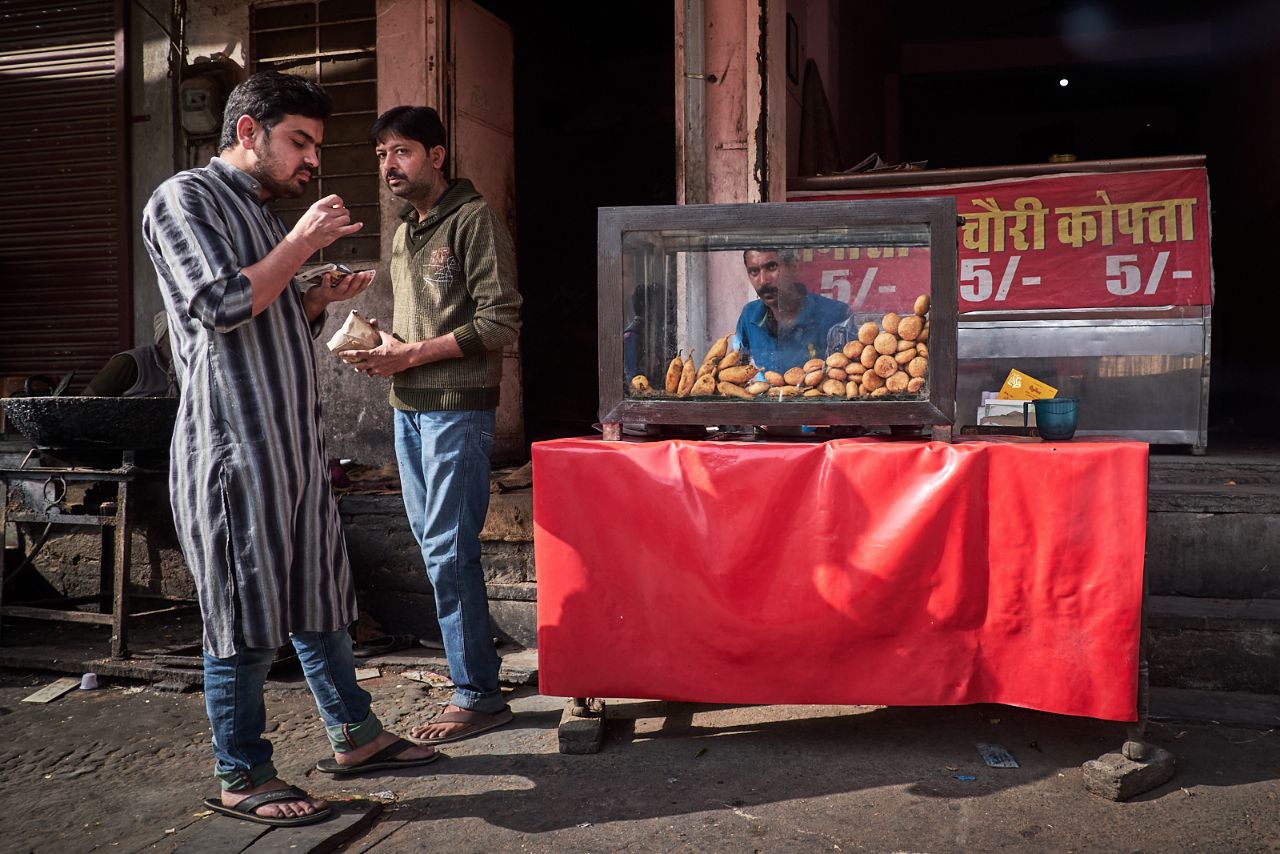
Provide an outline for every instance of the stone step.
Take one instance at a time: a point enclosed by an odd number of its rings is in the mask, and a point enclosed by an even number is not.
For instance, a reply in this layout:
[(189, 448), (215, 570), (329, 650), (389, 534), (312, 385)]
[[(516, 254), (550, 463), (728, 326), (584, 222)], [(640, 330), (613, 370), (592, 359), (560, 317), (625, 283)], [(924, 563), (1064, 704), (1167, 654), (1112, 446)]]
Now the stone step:
[(1146, 613), (1149, 640), (1148, 659), (1153, 685), (1173, 688), (1280, 695), (1280, 599), (1228, 599), (1154, 595), (1148, 597)]
[(1178, 485), (1153, 485), (1150, 490), (1145, 563), (1150, 594), (1247, 599), (1280, 599), (1280, 512), (1280, 488), (1269, 486), (1205, 487)]
[(1280, 694), (1262, 694), (1228, 691), (1210, 691), (1152, 686), (1149, 707), (1151, 720), (1211, 722), (1231, 726), (1244, 726), (1268, 729), (1280, 726)]
[(1188, 513), (1280, 514), (1280, 484), (1266, 483), (1161, 483), (1151, 482), (1148, 488), (1148, 513)]
[(1238, 484), (1280, 484), (1280, 454), (1268, 454), (1226, 455), (1217, 457), (1171, 456), (1154, 454), (1149, 457), (1149, 482), (1153, 484), (1224, 484), (1231, 482)]

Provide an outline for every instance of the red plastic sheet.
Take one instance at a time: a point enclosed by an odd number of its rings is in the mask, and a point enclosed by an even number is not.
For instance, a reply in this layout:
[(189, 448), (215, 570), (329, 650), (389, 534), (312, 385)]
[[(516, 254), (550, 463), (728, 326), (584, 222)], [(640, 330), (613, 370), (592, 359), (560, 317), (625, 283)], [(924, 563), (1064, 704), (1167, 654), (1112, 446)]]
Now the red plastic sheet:
[(1079, 440), (1068, 443), (985, 441), (945, 443), (859, 439), (813, 444), (783, 444), (567, 439), (533, 445), (540, 687), (549, 695), (648, 698), (701, 702), (938, 705), (989, 702), (1112, 720), (1135, 720), (1146, 513), (1147, 447), (1141, 443)]

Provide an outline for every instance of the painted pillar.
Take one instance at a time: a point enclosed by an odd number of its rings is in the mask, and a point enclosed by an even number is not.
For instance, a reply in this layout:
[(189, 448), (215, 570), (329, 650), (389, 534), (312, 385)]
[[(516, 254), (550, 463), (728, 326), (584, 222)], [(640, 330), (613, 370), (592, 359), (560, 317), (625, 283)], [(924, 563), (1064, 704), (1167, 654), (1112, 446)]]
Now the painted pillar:
[[(676, 0), (676, 114), (677, 201), (682, 204), (784, 201), (786, 169), (785, 130), (785, 0)], [(743, 304), (754, 297), (740, 259), (692, 254), (678, 271), (679, 338), (703, 353), (711, 341), (731, 331)], [(715, 287), (688, 287), (688, 282), (715, 282)]]

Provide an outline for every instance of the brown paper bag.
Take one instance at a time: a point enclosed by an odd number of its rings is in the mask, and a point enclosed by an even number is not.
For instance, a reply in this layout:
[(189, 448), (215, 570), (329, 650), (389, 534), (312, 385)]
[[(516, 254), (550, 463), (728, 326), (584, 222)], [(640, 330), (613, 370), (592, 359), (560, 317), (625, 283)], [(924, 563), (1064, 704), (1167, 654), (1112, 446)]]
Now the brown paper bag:
[(343, 324), (327, 342), (328, 349), (336, 354), (351, 350), (367, 350), (378, 346), (381, 342), (381, 338), (376, 328), (356, 310), (351, 310)]

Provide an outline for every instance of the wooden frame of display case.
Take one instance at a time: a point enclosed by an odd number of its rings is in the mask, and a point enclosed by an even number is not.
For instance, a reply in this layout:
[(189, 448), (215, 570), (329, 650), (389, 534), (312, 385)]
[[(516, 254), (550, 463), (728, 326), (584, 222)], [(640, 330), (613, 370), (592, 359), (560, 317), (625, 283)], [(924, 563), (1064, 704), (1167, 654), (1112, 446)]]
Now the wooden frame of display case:
[[(958, 285), (957, 280), (957, 217), (954, 197), (901, 200), (847, 201), (600, 208), (598, 212), (598, 312), (600, 419), (606, 439), (620, 439), (622, 423), (682, 425), (845, 426), (929, 426), (935, 439), (949, 441), (955, 420)], [(695, 229), (711, 235), (777, 229), (795, 234), (797, 229), (827, 229), (849, 227), (921, 227), (928, 229), (930, 258), (930, 375), (927, 398), (916, 400), (875, 400), (789, 399), (784, 402), (760, 400), (647, 400), (625, 396), (621, 324), (624, 308), (624, 235), (629, 232), (675, 232)], [(717, 249), (745, 248), (728, 237)]]

